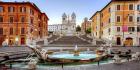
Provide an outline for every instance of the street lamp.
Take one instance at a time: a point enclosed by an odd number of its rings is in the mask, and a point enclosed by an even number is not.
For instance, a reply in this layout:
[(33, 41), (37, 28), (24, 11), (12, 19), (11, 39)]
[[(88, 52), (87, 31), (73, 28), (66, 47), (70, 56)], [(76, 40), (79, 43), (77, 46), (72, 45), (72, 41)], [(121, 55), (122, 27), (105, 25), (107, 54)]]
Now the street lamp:
[(19, 37), (17, 35), (15, 38), (15, 45), (18, 45)]
[(18, 35), (15, 39), (15, 41), (19, 41)]

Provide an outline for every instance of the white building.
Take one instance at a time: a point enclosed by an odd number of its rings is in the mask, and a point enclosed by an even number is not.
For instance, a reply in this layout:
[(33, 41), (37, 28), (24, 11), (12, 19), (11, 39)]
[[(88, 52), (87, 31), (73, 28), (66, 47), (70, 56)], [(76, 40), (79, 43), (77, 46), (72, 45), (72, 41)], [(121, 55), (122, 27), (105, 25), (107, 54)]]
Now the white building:
[(61, 29), (61, 24), (54, 24), (52, 25), (48, 25), (48, 31), (53, 32), (60, 31)]

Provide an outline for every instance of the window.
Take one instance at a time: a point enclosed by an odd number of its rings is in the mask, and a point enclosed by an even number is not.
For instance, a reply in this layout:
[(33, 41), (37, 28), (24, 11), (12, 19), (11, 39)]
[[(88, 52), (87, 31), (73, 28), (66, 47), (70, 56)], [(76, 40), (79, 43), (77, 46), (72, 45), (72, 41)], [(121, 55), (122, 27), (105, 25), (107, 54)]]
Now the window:
[(108, 22), (109, 23), (111, 23), (111, 19), (109, 17)]
[(20, 7), (20, 12), (24, 12), (25, 14), (26, 11), (26, 7)]
[(25, 28), (21, 28), (21, 34), (25, 34)]
[(15, 7), (8, 7), (8, 12), (14, 12), (15, 11)]
[(101, 32), (102, 36), (104, 33), (102, 30)]
[(34, 12), (31, 8), (30, 10), (30, 14), (34, 15)]
[(103, 27), (103, 23), (101, 23), (101, 27)]
[(133, 22), (133, 16), (129, 16), (129, 22)]
[(13, 35), (13, 28), (10, 28), (10, 35)]
[(137, 27), (137, 32), (140, 32), (140, 26)]
[(120, 27), (117, 27), (117, 32), (120, 32)]
[(137, 5), (137, 10), (139, 10), (140, 12), (140, 5)]
[(31, 34), (33, 31), (32, 27), (30, 30)]
[(137, 17), (137, 22), (140, 22), (140, 17)]
[(25, 17), (22, 16), (21, 18), (21, 22), (24, 23), (25, 21)]
[(109, 27), (108, 32), (110, 36), (111, 29)]
[(117, 11), (121, 10), (120, 9), (120, 5), (117, 5)]
[(39, 30), (39, 35), (41, 35), (41, 32)]
[(12, 17), (10, 17), (10, 23), (13, 23), (14, 22), (14, 18)]
[(0, 6), (0, 12), (4, 12), (2, 11), (4, 10), (2, 6)]
[(97, 33), (96, 31), (96, 35), (97, 37)]
[(65, 18), (62, 19), (65, 20)]
[(0, 35), (3, 35), (3, 28), (0, 28)]
[(134, 32), (135, 30), (135, 28), (133, 27), (128, 27), (128, 31), (130, 32)]
[(104, 16), (102, 12), (101, 17), (103, 17)]
[(4, 17), (0, 16), (0, 22), (3, 22), (3, 18)]
[(133, 4), (130, 4), (129, 6), (129, 10), (133, 10)]
[(34, 19), (32, 18), (31, 17), (30, 23), (33, 24)]
[(39, 23), (38, 27), (41, 27), (41, 23)]
[(117, 16), (117, 22), (121, 22), (121, 17), (119, 16)]
[(108, 12), (110, 13), (111, 12), (111, 8), (108, 8)]

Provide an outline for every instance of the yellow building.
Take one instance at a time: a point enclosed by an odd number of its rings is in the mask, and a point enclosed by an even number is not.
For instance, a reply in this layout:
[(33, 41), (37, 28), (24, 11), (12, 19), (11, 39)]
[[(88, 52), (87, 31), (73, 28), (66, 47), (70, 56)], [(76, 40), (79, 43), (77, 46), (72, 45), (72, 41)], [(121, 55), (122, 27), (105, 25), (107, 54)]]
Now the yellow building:
[[(123, 46), (123, 45), (128, 46), (139, 46), (140, 44), (140, 11), (139, 13), (140, 9), (140, 1), (138, 0), (113, 0), (111, 1), (101, 10), (99, 14), (100, 14), (100, 18), (99, 20), (95, 19), (97, 18), (97, 14), (98, 12), (94, 14), (91, 18), (92, 22), (92, 33), (93, 33), (95, 37), (101, 36), (101, 38), (106, 40), (110, 40), (112, 41), (114, 45), (118, 45)], [(100, 32), (99, 35), (96, 36), (95, 33), (99, 31)], [(100, 26), (100, 27), (98, 30), (97, 27)], [(101, 23), (98, 23), (99, 22)]]
[[(89, 19), (93, 21), (90, 22), (92, 22), (91, 25), (91, 27), (92, 35), (96, 37), (97, 38), (101, 38), (100, 25), (100, 20), (101, 22), (100, 17), (100, 11), (98, 11)], [(93, 19), (94, 20), (92, 20), (92, 19)]]

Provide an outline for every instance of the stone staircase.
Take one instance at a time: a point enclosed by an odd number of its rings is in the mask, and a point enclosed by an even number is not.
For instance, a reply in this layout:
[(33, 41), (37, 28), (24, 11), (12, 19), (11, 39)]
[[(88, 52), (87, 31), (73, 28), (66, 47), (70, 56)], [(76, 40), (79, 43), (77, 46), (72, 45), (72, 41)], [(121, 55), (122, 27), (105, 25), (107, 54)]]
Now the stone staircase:
[(49, 42), (58, 38), (60, 36), (56, 35), (52, 35), (52, 36), (48, 38), (48, 40)]
[[(53, 36), (50, 36), (47, 38), (49, 43), (50, 43), (59, 38), (61, 36), (55, 35), (51, 35)], [(37, 45), (43, 45), (44, 44), (44, 40), (43, 41), (39, 41), (38, 40)]]
[[(47, 38), (48, 40), (48, 44), (51, 45), (77, 45), (75, 44), (80, 45), (93, 45), (92, 42), (93, 39), (92, 38), (85, 35), (75, 36), (63, 36), (53, 35)], [(104, 40), (98, 39), (94, 40), (96, 41), (96, 45), (99, 45), (106, 44)], [(43, 45), (44, 43), (44, 41), (40, 41), (36, 43), (39, 45)]]
[(49, 44), (54, 44), (58, 45), (56, 44), (61, 45), (77, 45), (75, 44), (80, 45), (84, 45), (91, 44), (89, 42), (85, 41), (84, 41), (76, 36), (62, 36), (62, 37), (55, 41)]
[[(92, 44), (93, 39), (88, 37), (89, 36), (83, 35), (79, 36), (80, 38), (90, 43), (91, 42)], [(96, 45), (106, 44), (105, 41), (98, 39), (96, 39)]]

